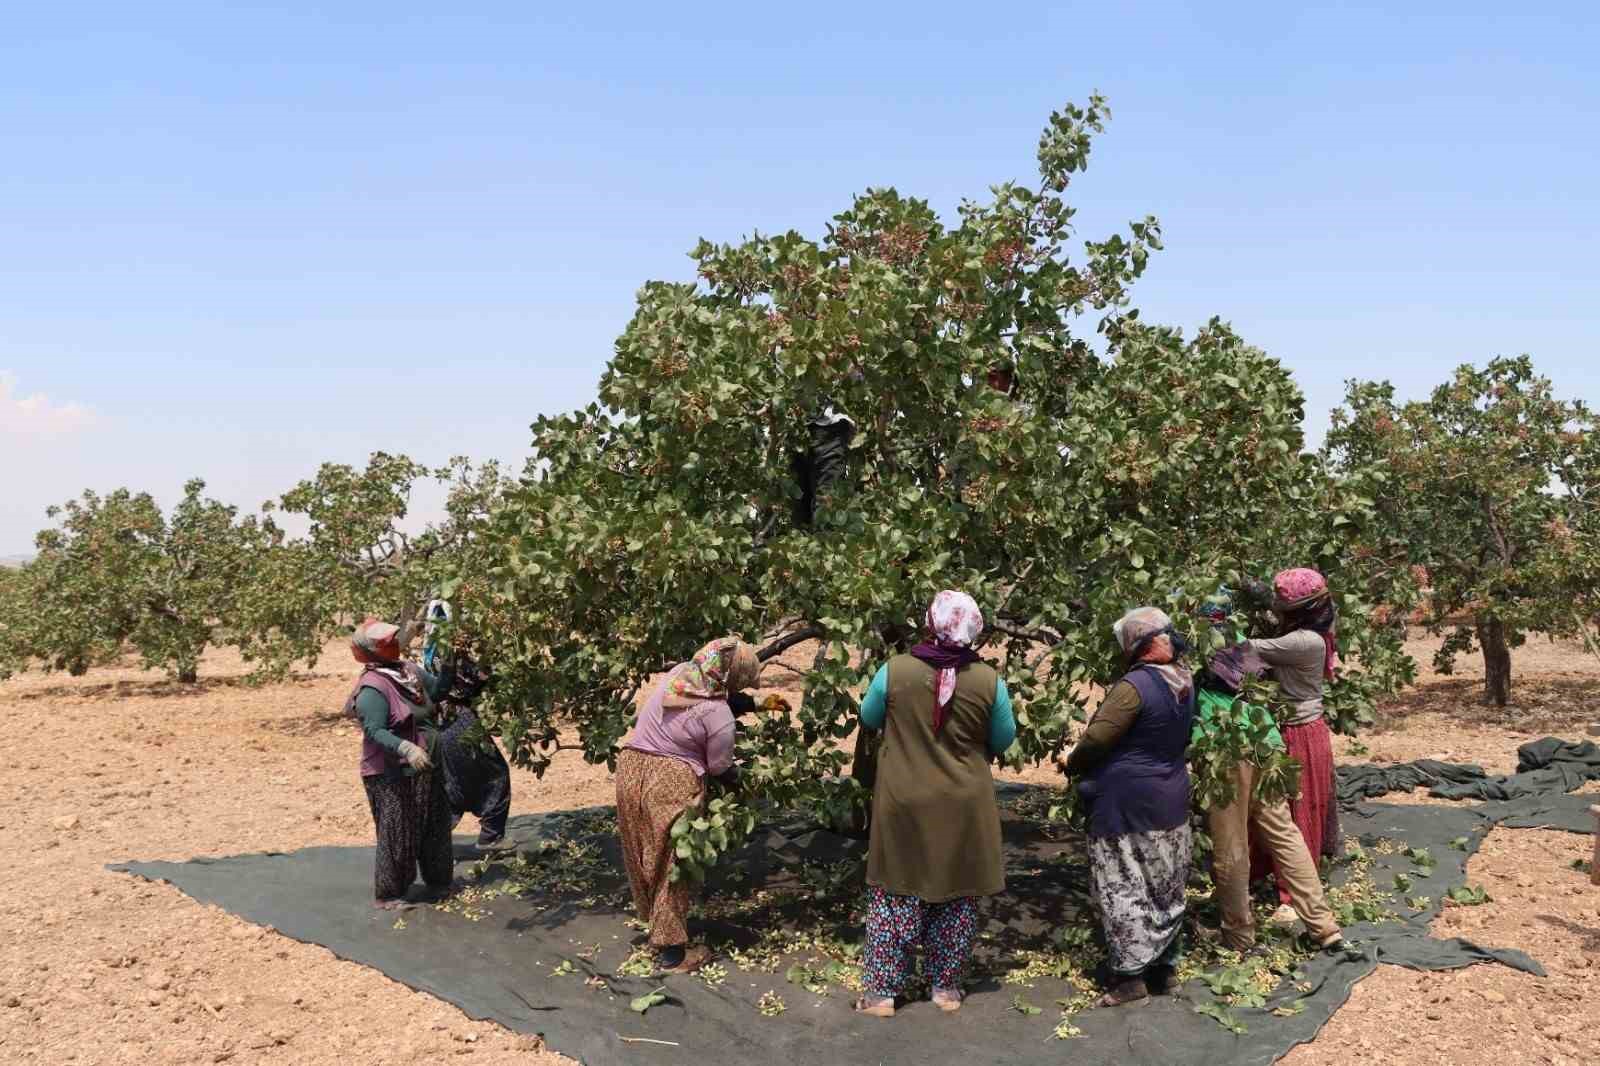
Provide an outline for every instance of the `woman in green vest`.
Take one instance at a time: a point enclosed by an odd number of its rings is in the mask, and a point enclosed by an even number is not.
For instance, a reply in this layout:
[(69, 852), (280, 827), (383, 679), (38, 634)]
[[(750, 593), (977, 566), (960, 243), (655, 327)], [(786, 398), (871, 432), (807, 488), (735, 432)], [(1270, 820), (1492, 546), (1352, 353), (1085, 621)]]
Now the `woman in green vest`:
[(983, 631), (982, 613), (971, 596), (955, 591), (940, 591), (927, 615), (928, 636), (909, 653), (894, 657), (876, 673), (860, 706), (861, 727), (884, 733), (875, 781), (869, 845), (864, 992), (855, 1009), (875, 1017), (890, 1017), (911, 974), (913, 954), (920, 943), (935, 1005), (946, 1012), (960, 1009), (961, 981), (977, 929), (977, 897), (1000, 893), (1004, 887), (999, 816), (988, 762), (1013, 744), (1016, 727), (1007, 688), (995, 669), (981, 661), (973, 646)]

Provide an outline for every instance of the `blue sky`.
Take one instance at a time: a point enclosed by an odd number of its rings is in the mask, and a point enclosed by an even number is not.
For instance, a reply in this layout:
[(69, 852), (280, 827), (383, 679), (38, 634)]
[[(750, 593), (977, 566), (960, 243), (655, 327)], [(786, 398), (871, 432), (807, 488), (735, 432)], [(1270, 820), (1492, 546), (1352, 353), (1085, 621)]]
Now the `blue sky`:
[(409, 3), (28, 5), (8, 13), (0, 66), (0, 444), (9, 468), (0, 508), (0, 555), (28, 549), (45, 507), (85, 488), (129, 484), (170, 500), (196, 474), (219, 496), (253, 507), (330, 459), (358, 462), (378, 447), (436, 461), (457, 453), (521, 460), (534, 416), (586, 403), (643, 280), (687, 277), (693, 243), (794, 227), (813, 234), (866, 185), (894, 185), (946, 211), (1003, 178), (1031, 178), (1037, 134), (1052, 108), (1101, 89), (1115, 115), (1076, 191), (1081, 236), (1096, 239), (1149, 212), (1162, 219), (1167, 245), (1135, 292), (1145, 318), (1194, 326), (1216, 313), (1296, 370), (1319, 428), (1349, 377), (1389, 377), (1408, 395), (1422, 392), (1460, 362), (1528, 351), (1566, 394), (1600, 401), (1600, 18), (1588, 4), (1352, 6), (1298, 13), (1289, 5), (1046, 4), (566, 5), (478, 3), (446, 15)]

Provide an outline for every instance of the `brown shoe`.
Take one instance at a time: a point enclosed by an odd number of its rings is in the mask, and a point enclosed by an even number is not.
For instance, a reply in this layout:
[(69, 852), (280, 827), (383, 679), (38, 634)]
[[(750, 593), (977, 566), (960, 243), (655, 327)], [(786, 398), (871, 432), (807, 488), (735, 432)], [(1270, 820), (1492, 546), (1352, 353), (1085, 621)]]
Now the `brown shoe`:
[(677, 966), (660, 968), (659, 973), (664, 974), (689, 974), (697, 971), (710, 961), (711, 953), (709, 949), (701, 944), (686, 949), (683, 960)]
[(1122, 979), (1097, 1001), (1099, 1007), (1113, 1007), (1146, 1002), (1149, 998), (1149, 989), (1141, 976)]

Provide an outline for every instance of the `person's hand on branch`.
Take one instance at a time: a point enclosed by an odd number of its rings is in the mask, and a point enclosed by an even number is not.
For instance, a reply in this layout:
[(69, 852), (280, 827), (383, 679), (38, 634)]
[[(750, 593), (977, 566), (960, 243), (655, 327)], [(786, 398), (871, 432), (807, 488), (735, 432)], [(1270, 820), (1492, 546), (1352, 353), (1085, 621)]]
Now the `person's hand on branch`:
[(1065, 775), (1069, 775), (1068, 765), (1074, 746), (1069, 744), (1056, 752), (1053, 757), (1053, 761), (1058, 770)]

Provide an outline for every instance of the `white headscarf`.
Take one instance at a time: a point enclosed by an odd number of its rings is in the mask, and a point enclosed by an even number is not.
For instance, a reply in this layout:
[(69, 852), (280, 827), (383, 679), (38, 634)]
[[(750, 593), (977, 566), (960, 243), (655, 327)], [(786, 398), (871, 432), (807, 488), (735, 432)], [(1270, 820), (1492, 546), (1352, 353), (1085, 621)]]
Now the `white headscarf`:
[[(984, 622), (981, 610), (971, 595), (955, 590), (945, 590), (937, 594), (927, 613), (927, 624), (935, 645), (951, 650), (970, 648), (983, 632)], [(943, 710), (952, 698), (956, 686), (957, 668), (937, 667), (935, 726), (936, 733), (942, 723)], [(975, 654), (969, 654), (963, 658), (976, 659)]]
[[(1142, 643), (1172, 629), (1172, 622), (1169, 616), (1160, 609), (1148, 606), (1131, 609), (1113, 625), (1113, 633), (1126, 658), (1131, 657)], [(1181, 701), (1186, 699), (1193, 686), (1192, 673), (1169, 656), (1165, 661), (1138, 660), (1127, 663), (1130, 669), (1137, 666), (1149, 666), (1160, 674), (1175, 697)]]

